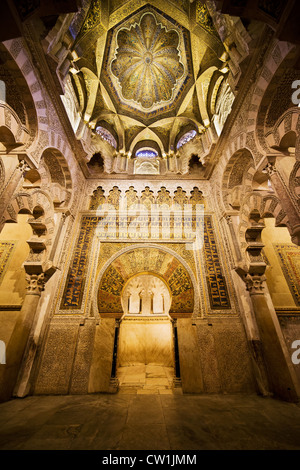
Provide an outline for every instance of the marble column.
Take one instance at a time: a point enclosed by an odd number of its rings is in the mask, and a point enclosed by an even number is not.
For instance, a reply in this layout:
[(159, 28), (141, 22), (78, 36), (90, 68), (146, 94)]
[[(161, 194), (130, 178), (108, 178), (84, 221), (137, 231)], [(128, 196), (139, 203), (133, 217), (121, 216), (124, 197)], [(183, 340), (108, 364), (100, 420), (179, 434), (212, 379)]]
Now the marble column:
[(176, 168), (175, 167), (175, 158), (173, 156), (169, 156), (168, 161), (168, 169), (170, 172), (174, 172)]
[(224, 216), (229, 228), (230, 233), (232, 242), (233, 243), (236, 259), (237, 262), (240, 262), (242, 260), (242, 256), (240, 248), (238, 242), (236, 234), (233, 223), (233, 217), (229, 214), (227, 214)]
[(265, 282), (265, 276), (261, 274), (249, 273), (245, 275), (244, 280), (251, 299), (256, 320), (259, 330), (269, 383), (271, 392), (277, 397), (286, 401), (295, 402), (299, 401), (300, 393), (300, 388), (281, 330), (275, 310), (267, 296), (267, 286)]
[[(11, 398), (15, 386), (18, 382), (18, 389), (21, 384), (24, 376), (26, 376), (26, 364), (30, 358), (29, 357), (28, 340), (32, 330), (41, 293), (44, 288), (44, 273), (40, 274), (26, 275), (27, 284), (27, 292), (17, 321), (8, 344), (6, 352), (6, 365), (1, 367), (0, 374), (0, 398), (6, 400)], [(25, 396), (22, 394), (17, 394), (17, 396)]]
[(127, 155), (125, 169), (125, 170), (128, 174), (129, 167), (130, 165), (131, 153), (130, 151)]
[(300, 246), (300, 215), (299, 210), (293, 200), (293, 198), (284, 180), (277, 169), (274, 162), (270, 161), (267, 165), (264, 170), (268, 175), (271, 182), (273, 188), (280, 202), (283, 209), (287, 215), (289, 222), (290, 226), (288, 228), (290, 232), (291, 236), (292, 242)]
[(141, 313), (145, 315), (148, 315), (152, 313), (152, 303), (151, 296), (152, 296), (151, 292), (147, 289), (146, 289), (141, 292), (142, 304), (142, 309)]
[(22, 331), (22, 343), (23, 357), (18, 376), (14, 391), (14, 396), (23, 397), (27, 395), (30, 391), (30, 377), (37, 346), (36, 341), (34, 338), (34, 331), (37, 320), (37, 308), (40, 300), (41, 294), (44, 289), (45, 283), (45, 277), (43, 272), (39, 274), (26, 274), (27, 288), (27, 292), (22, 307), (21, 312), (23, 320), (21, 325)]
[[(52, 245), (51, 251), (49, 256), (49, 260), (52, 261), (53, 261), (56, 253), (57, 248), (61, 235), (67, 217), (71, 215), (70, 211), (66, 211), (61, 213), (59, 223), (59, 227), (58, 227), (54, 241)], [(73, 216), (72, 216), (73, 218), (75, 217)]]
[(270, 395), (269, 385), (266, 371), (266, 367), (262, 351), (262, 344), (255, 316), (249, 294), (246, 290), (244, 281), (237, 272), (232, 272), (235, 287), (238, 301), (240, 305), (241, 316), (244, 325), (250, 351), (254, 377), (256, 384), (256, 388), (259, 395), (266, 396)]

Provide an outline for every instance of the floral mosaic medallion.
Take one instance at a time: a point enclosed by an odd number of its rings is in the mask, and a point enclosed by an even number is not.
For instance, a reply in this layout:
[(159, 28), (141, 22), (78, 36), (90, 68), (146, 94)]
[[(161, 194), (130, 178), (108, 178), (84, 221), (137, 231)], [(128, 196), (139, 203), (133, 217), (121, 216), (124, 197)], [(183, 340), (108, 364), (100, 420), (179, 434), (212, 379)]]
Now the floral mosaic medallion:
[(147, 13), (142, 16), (140, 23), (132, 25), (129, 29), (122, 29), (118, 32), (117, 39), (117, 45), (116, 59), (112, 61), (111, 68), (112, 72), (119, 81), (124, 99), (132, 100), (140, 104), (144, 108), (149, 109), (156, 103), (169, 101), (172, 97), (174, 88), (179, 78), (181, 78), (184, 72), (184, 66), (180, 61), (180, 57), (178, 49), (179, 37), (177, 31), (173, 30), (168, 31), (165, 27), (158, 23), (156, 19), (152, 13)]
[(190, 34), (185, 28), (167, 15), (150, 5), (146, 5), (109, 30), (107, 37), (106, 47), (102, 65), (101, 80), (117, 110), (125, 115), (151, 122), (162, 116), (174, 114), (194, 82), (190, 45)]

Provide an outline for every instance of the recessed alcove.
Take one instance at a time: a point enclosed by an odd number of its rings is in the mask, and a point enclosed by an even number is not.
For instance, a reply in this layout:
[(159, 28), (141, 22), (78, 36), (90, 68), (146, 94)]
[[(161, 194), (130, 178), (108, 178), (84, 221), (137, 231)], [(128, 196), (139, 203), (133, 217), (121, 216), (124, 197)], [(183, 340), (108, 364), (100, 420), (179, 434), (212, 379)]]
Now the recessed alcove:
[(118, 348), (117, 375), (121, 387), (134, 387), (142, 389), (171, 388), (174, 376), (174, 356), (173, 331), (171, 319), (168, 313), (171, 305), (171, 295), (167, 284), (157, 276), (149, 273), (144, 273), (132, 277), (125, 285), (121, 297), (121, 301), (124, 312), (120, 325)]
[(151, 315), (162, 315), (160, 314), (168, 315), (171, 303), (171, 296), (168, 288), (165, 282), (157, 276), (152, 274), (140, 274), (129, 279), (122, 292), (121, 301), (125, 316), (135, 314), (144, 316)]

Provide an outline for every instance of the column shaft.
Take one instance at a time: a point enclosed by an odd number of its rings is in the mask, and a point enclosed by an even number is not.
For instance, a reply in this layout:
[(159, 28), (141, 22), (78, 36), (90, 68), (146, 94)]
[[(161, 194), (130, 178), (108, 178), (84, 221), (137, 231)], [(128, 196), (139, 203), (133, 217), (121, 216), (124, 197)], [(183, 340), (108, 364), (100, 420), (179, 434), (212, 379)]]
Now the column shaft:
[(247, 287), (250, 293), (253, 307), (262, 343), (263, 353), (265, 361), (271, 390), (277, 397), (290, 402), (298, 402), (300, 395), (300, 390), (296, 375), (291, 362), (276, 314), (275, 309), (271, 309), (264, 291), (267, 288), (264, 282), (264, 277), (257, 275), (250, 275), (248, 274), (246, 278)]
[(17, 381), (19, 382), (20, 376), (22, 369), (22, 358), (24, 364), (26, 347), (31, 332), (44, 283), (44, 278), (43, 273), (39, 275), (35, 275), (27, 276), (27, 280), (29, 284), (27, 288), (27, 292), (21, 309), (19, 318), (16, 324), (7, 347), (6, 354), (6, 363), (5, 367), (1, 368), (0, 382), (1, 386), (1, 398), (5, 400), (10, 399)]

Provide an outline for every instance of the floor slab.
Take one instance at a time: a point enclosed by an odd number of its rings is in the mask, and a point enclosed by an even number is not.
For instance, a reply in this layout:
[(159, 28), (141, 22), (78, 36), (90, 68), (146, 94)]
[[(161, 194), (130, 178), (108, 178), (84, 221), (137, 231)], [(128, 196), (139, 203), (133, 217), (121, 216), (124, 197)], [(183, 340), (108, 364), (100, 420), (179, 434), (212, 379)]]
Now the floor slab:
[(0, 449), (23, 450), (176, 450), (272, 450), (279, 449), (300, 450), (300, 405), (252, 395), (195, 395), (159, 393), (135, 394), (118, 393), (114, 395), (102, 394), (75, 396), (36, 396), (13, 400), (0, 404)]

